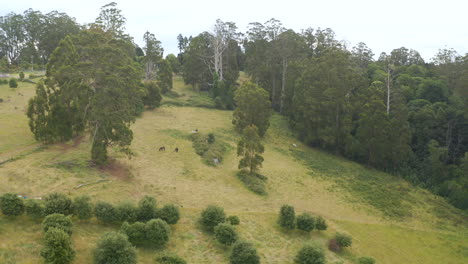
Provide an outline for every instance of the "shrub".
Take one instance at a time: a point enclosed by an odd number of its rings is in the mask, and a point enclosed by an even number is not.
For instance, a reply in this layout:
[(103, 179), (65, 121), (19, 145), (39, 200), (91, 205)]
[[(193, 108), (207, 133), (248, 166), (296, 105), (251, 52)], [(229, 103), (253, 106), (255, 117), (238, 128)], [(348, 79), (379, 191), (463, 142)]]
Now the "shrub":
[(160, 256), (159, 255), (156, 259), (156, 262), (160, 264), (187, 264), (187, 262), (185, 260), (178, 256), (174, 254), (164, 254)]
[(19, 80), (22, 81), (23, 81), (25, 76), (24, 72), (20, 72), (19, 75)]
[(119, 204), (115, 207), (116, 213), (116, 221), (121, 222), (127, 222), (132, 223), (136, 221), (137, 221), (138, 215), (138, 208), (133, 204), (129, 202), (123, 202)]
[(245, 184), (247, 188), (257, 194), (261, 195), (265, 195), (267, 194), (266, 189), (266, 185), (265, 183), (266, 177), (255, 173), (251, 175), (248, 171), (244, 170), (240, 170), (237, 174), (237, 177)]
[(103, 223), (114, 223), (118, 221), (116, 210), (112, 204), (106, 202), (100, 201), (98, 202), (97, 202), (94, 209), (94, 213), (97, 219)]
[(340, 246), (336, 240), (337, 239), (333, 238), (331, 240), (330, 238), (328, 245), (328, 249), (334, 252), (337, 252), (341, 251), (341, 247)]
[(146, 223), (145, 227), (146, 241), (150, 246), (161, 247), (165, 245), (168, 242), (170, 234), (170, 228), (168, 224), (164, 221), (160, 219), (153, 219)]
[(165, 221), (169, 224), (176, 224), (180, 218), (180, 213), (178, 207), (172, 204), (168, 204), (159, 210), (158, 209), (157, 217)]
[(137, 257), (135, 248), (130, 243), (125, 235), (117, 232), (110, 232), (103, 235), (101, 239), (98, 241), (96, 249), (94, 251), (94, 264), (136, 264), (137, 262)]
[(126, 222), (124, 222), (121, 227), (120, 231), (128, 236), (128, 239), (132, 245), (137, 246), (145, 244), (146, 236), (145, 223), (140, 222), (136, 222), (132, 224), (130, 224)]
[(251, 243), (238, 241), (234, 244), (230, 257), (230, 263), (233, 264), (258, 264), (260, 263), (260, 259), (258, 255), (256, 250)]
[(43, 231), (46, 232), (51, 228), (56, 228), (62, 230), (69, 235), (73, 234), (72, 233), (72, 229), (73, 225), (71, 219), (68, 217), (62, 214), (52, 214), (46, 216), (42, 223)]
[(358, 260), (358, 264), (375, 264), (376, 262), (374, 258), (370, 257), (360, 257)]
[(72, 202), (70, 198), (65, 195), (61, 193), (52, 193), (45, 197), (45, 214), (48, 215), (56, 213), (58, 214), (69, 215), (72, 211)]
[(215, 141), (215, 135), (213, 133), (209, 133), (207, 138), (207, 142), (210, 144), (214, 143)]
[(210, 205), (201, 213), (201, 217), (200, 221), (203, 227), (209, 231), (213, 231), (214, 227), (221, 223), (225, 221), (225, 217), (224, 209), (220, 207), (216, 206)]
[(238, 216), (230, 216), (226, 218), (226, 222), (228, 222), (232, 225), (238, 225), (240, 224), (240, 220)]
[(214, 229), (215, 237), (217, 241), (224, 245), (230, 245), (237, 241), (238, 237), (237, 233), (233, 226), (229, 224), (225, 223), (219, 223)]
[(300, 215), (299, 215), (296, 220), (296, 224), (298, 229), (307, 232), (309, 232), (313, 230), (315, 226), (315, 221), (313, 217), (309, 214), (308, 213), (304, 213)]
[(319, 216), (315, 219), (315, 229), (322, 231), (327, 229), (327, 225), (325, 219), (323, 217)]
[(346, 234), (340, 233), (336, 233), (335, 238), (338, 244), (341, 248), (348, 247), (352, 245), (352, 240), (351, 236), (350, 236)]
[(152, 219), (156, 218), (157, 209), (156, 206), (156, 199), (152, 197), (148, 196), (144, 196), (139, 202), (138, 209), (138, 221), (145, 222), (146, 222)]
[(311, 245), (306, 245), (301, 248), (297, 254), (294, 260), (294, 263), (299, 264), (324, 264), (325, 262), (325, 256), (322, 248), (317, 245), (313, 244), (309, 244)]
[(73, 202), (73, 214), (79, 218), (79, 219), (84, 220), (90, 219), (93, 215), (93, 207), (90, 200), (91, 200), (89, 196), (83, 195), (85, 196), (80, 196), (75, 198)]
[(278, 223), (281, 227), (289, 229), (294, 229), (295, 225), (295, 214), (294, 207), (289, 205), (283, 205), (280, 210), (279, 218), (278, 219)]
[(40, 219), (44, 217), (45, 216), (44, 211), (45, 209), (44, 204), (37, 200), (31, 200), (31, 199), (25, 201), (25, 206), (26, 214), (33, 219)]
[(3, 214), (7, 216), (18, 216), (24, 213), (24, 203), (23, 199), (12, 193), (7, 193), (0, 197), (0, 208)]
[(16, 79), (12, 78), (9, 80), (9, 87), (12, 88), (17, 88), (18, 85)]
[(67, 233), (60, 229), (54, 228), (50, 228), (45, 234), (44, 239), (45, 243), (45, 247), (41, 250), (41, 255), (44, 259), (44, 262), (48, 264), (55, 264), (59, 263), (62, 264), (66, 264), (71, 263), (75, 256), (75, 252), (72, 247), (70, 237)]

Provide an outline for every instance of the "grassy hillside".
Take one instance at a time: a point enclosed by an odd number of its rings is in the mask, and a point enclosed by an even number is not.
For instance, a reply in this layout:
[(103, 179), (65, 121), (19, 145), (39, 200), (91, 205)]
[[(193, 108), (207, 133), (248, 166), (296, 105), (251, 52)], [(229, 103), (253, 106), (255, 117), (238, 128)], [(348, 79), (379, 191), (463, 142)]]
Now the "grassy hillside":
[[(0, 162), (11, 159), (0, 166), (0, 193), (15, 192), (30, 197), (41, 197), (53, 191), (59, 191), (74, 196), (88, 194), (95, 200), (104, 200), (116, 203), (123, 200), (136, 201), (145, 195), (155, 196), (160, 205), (171, 202), (181, 206), (182, 217), (180, 222), (172, 227), (173, 234), (166, 250), (176, 252), (190, 263), (227, 263), (228, 253), (209, 236), (197, 227), (197, 219), (202, 209), (211, 203), (224, 207), (228, 215), (237, 214), (242, 221), (238, 229), (242, 237), (254, 243), (264, 263), (292, 264), (294, 256), (303, 243), (313, 239), (323, 244), (338, 231), (348, 232), (354, 239), (353, 246), (339, 255), (326, 250), (328, 263), (353, 263), (357, 257), (364, 255), (376, 258), (378, 263), (454, 263), (468, 263), (468, 217), (441, 199), (398, 178), (307, 147), (296, 140), (282, 116), (274, 115), (265, 139), (265, 162), (261, 173), (267, 177), (267, 196), (259, 196), (248, 190), (236, 177), (238, 160), (235, 147), (239, 136), (233, 129), (231, 122), (232, 112), (212, 109), (213, 105), (206, 94), (194, 92), (176, 77), (174, 93), (164, 98), (162, 108), (145, 112), (133, 126), (134, 138), (132, 145), (135, 156), (129, 160), (118, 153), (110, 152), (115, 160), (110, 166), (100, 170), (88, 166), (90, 143), (86, 137), (62, 144), (40, 147), (30, 133), (24, 112), (28, 98), (34, 95), (34, 85), (19, 82), (19, 88), (12, 89), (0, 84), (0, 98), (5, 99), (0, 105)], [(40, 224), (25, 217), (10, 219), (0, 215), (0, 263), (41, 263), (39, 253), (42, 247), (42, 235)], [(330, 228), (325, 232), (312, 232), (309, 236), (297, 231), (285, 233), (276, 224), (277, 214), (281, 205), (286, 203), (295, 206), (296, 213), (308, 212), (326, 217)], [(86, 222), (74, 221), (73, 243), (77, 253), (75, 263), (90, 263), (96, 240), (106, 231), (117, 230), (118, 226), (105, 226), (94, 221)], [(204, 133), (213, 133), (228, 146), (223, 162), (218, 167), (208, 166), (194, 151), (189, 136), (194, 128)], [(154, 256), (161, 251), (138, 249), (139, 263), (154, 263)], [(108, 180), (75, 189), (79, 184), (96, 182), (101, 179)], [(166, 146), (166, 152), (158, 152), (160, 146)], [(180, 152), (173, 152), (177, 146)]]

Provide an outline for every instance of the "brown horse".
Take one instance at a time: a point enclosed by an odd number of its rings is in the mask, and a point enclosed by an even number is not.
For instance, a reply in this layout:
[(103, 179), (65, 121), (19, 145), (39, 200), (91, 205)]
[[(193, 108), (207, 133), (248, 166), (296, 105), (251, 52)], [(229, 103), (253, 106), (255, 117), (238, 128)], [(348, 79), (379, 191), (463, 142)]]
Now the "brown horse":
[(159, 148), (159, 151), (165, 151), (165, 147), (163, 146)]

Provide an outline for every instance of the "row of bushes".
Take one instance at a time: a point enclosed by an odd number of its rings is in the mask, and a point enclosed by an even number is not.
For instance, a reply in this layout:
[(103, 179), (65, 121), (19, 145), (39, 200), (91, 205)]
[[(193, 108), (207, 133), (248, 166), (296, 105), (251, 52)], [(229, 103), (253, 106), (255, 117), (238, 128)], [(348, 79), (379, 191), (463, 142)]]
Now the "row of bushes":
[(144, 222), (158, 218), (163, 220), (169, 224), (176, 224), (181, 216), (178, 207), (172, 204), (167, 204), (161, 208), (157, 208), (156, 201), (153, 197), (147, 196), (143, 197), (139, 202), (137, 206), (129, 202), (122, 202), (115, 206), (107, 202), (100, 201), (93, 205), (89, 196), (82, 196), (76, 197), (73, 201), (66, 195), (59, 193), (52, 193), (45, 197), (44, 201), (31, 199), (25, 200), (12, 193), (7, 193), (0, 197), (0, 209), (3, 214), (9, 216), (17, 216), (21, 215), (26, 211), (27, 215), (34, 219), (40, 219), (48, 215), (56, 213), (66, 215), (73, 215), (82, 220), (90, 219), (94, 215), (101, 223), (113, 224), (125, 222), (133, 223), (137, 221)]
[(47, 216), (44, 220), (42, 224), (43, 229), (44, 233), (44, 247), (41, 251), (41, 256), (43, 257), (46, 264), (57, 264), (55, 263), (67, 264), (72, 262), (75, 256), (75, 252), (72, 246), (71, 240), (72, 230), (73, 225), (70, 218), (62, 214), (58, 214), (54, 213)]
[(222, 162), (225, 151), (226, 153), (226, 148), (222, 142), (217, 141), (215, 135), (212, 133), (205, 135), (201, 133), (193, 133), (190, 137), (193, 143), (192, 144), (195, 151), (198, 155), (202, 157), (203, 161), (207, 164), (211, 166), (215, 166), (217, 165), (214, 160), (218, 160), (218, 162)]
[(283, 205), (280, 210), (278, 219), (278, 223), (281, 227), (292, 230), (297, 227), (300, 230), (307, 232), (309, 232), (315, 229), (316, 230), (322, 231), (327, 229), (327, 225), (325, 219), (320, 216), (315, 217), (306, 212), (296, 217), (295, 214), (295, 210), (293, 206), (287, 205)]

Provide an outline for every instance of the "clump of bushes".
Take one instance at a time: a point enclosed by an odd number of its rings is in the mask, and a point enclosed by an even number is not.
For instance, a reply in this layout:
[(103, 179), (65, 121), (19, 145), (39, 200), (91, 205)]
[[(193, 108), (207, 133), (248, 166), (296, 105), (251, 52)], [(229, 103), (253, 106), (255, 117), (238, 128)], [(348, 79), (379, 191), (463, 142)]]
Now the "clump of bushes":
[(215, 237), (219, 243), (229, 246), (230, 245), (237, 241), (238, 237), (237, 233), (233, 226), (229, 224), (225, 223), (219, 223), (214, 229)]
[(169, 224), (176, 224), (180, 218), (180, 215), (179, 208), (172, 204), (168, 204), (159, 209), (157, 214), (158, 218), (162, 219), (163, 220)]
[(15, 78), (11, 78), (9, 81), (9, 87), (12, 88), (17, 88), (18, 86), (17, 80)]
[(329, 244), (329, 249), (334, 252), (340, 252), (343, 248), (348, 247), (352, 245), (352, 240), (351, 236), (348, 235), (343, 233), (335, 233), (337, 234), (333, 237), (335, 238), (330, 239)]
[(288, 229), (294, 229), (295, 227), (295, 211), (293, 206), (287, 205), (283, 205), (280, 210), (278, 221), (278, 224), (282, 227)]
[(72, 229), (73, 225), (71, 219), (68, 217), (62, 214), (50, 214), (52, 215), (47, 215), (44, 219), (42, 223), (43, 231), (46, 232), (51, 228), (54, 228), (59, 229), (70, 235), (72, 234)]
[(12, 193), (7, 193), (0, 197), (0, 209), (2, 213), (3, 214), (7, 216), (18, 216), (23, 214), (25, 209), (25, 207), (23, 199)]
[(237, 177), (245, 184), (247, 188), (257, 194), (261, 195), (265, 195), (267, 194), (266, 189), (266, 183), (267, 177), (259, 174), (257, 173), (251, 174), (247, 171), (245, 170), (241, 170), (237, 173)]
[(111, 263), (126, 264), (137, 264), (137, 257), (136, 250), (128, 240), (127, 236), (121, 233), (115, 232), (110, 232), (103, 235), (102, 238), (98, 241), (96, 249), (94, 251), (94, 264), (107, 264)]
[(209, 231), (213, 231), (215, 227), (219, 224), (224, 222), (226, 218), (226, 216), (223, 208), (216, 206), (211, 205), (206, 208), (206, 209), (202, 211), (200, 221), (201, 225), (207, 230)]
[(174, 254), (169, 254), (167, 253), (156, 257), (156, 262), (160, 264), (187, 264), (187, 262), (182, 258)]
[(56, 213), (66, 215), (68, 215), (72, 213), (72, 200), (67, 196), (61, 193), (59, 193), (55, 192), (50, 194), (45, 197), (45, 209), (44, 211), (46, 215), (48, 215)]
[(36, 220), (39, 219), (43, 218), (45, 216), (44, 209), (45, 211), (45, 207), (43, 203), (37, 200), (26, 200), (25, 203), (25, 210), (27, 215), (31, 218)]
[(162, 247), (168, 242), (170, 234), (170, 228), (168, 224), (164, 221), (160, 219), (152, 219), (146, 223), (138, 222), (131, 224), (125, 222), (121, 227), (121, 232), (127, 235), (129, 240), (133, 245), (138, 246), (147, 246)]
[(376, 262), (374, 258), (370, 257), (360, 257), (358, 260), (358, 264), (375, 264)]
[(117, 205), (115, 209), (116, 217), (116, 221), (119, 222), (127, 222), (132, 223), (136, 221), (137, 221), (138, 215), (138, 208), (133, 204), (127, 201), (124, 201)]
[(0, 84), (8, 84), (9, 83), (7, 79), (0, 79)]
[(203, 161), (207, 164), (211, 166), (216, 166), (215, 161), (213, 161), (217, 158), (218, 162), (222, 162), (226, 148), (223, 143), (216, 139), (215, 135), (212, 133), (205, 135), (201, 133), (193, 133), (190, 138), (192, 141), (192, 145), (198, 155), (202, 157)]
[(157, 212), (156, 199), (153, 197), (148, 196), (144, 196), (139, 202), (138, 207), (138, 218), (137, 216), (138, 221), (142, 222), (146, 222), (152, 219), (158, 218), (157, 217)]
[(22, 81), (23, 81), (25, 76), (24, 72), (20, 72), (19, 75), (19, 80)]
[(309, 232), (315, 229), (321, 231), (327, 229), (327, 225), (325, 219), (320, 216), (314, 217), (308, 213), (303, 213), (295, 218), (295, 211), (293, 206), (287, 205), (283, 205), (280, 210), (278, 219), (278, 223), (282, 228), (293, 230), (296, 226), (300, 230), (307, 232)]
[(258, 264), (260, 263), (260, 259), (255, 248), (254, 247), (251, 243), (242, 241), (237, 241), (234, 245), (231, 252), (230, 259), (230, 264)]
[(298, 229), (303, 231), (308, 232), (312, 231), (315, 227), (315, 219), (311, 215), (307, 213), (302, 213), (304, 214), (299, 215), (296, 220), (296, 225)]
[(320, 216), (318, 216), (315, 220), (315, 229), (319, 230), (320, 231), (326, 230), (327, 228), (328, 227), (324, 218)]
[(106, 202), (100, 201), (98, 201), (95, 206), (94, 210), (94, 214), (95, 216), (100, 222), (110, 224), (117, 222), (118, 219), (115, 207), (111, 204)]
[(230, 223), (232, 225), (238, 225), (240, 224), (240, 220), (238, 216), (230, 216), (226, 218), (226, 222)]
[(41, 251), (41, 255), (44, 259), (44, 262), (48, 264), (57, 264), (55, 263), (67, 264), (72, 262), (75, 256), (75, 252), (72, 247), (70, 236), (65, 232), (61, 229), (55, 228), (49, 228), (45, 233), (44, 237), (44, 241), (45, 247)]
[(294, 263), (299, 264), (324, 264), (325, 262), (325, 255), (322, 248), (319, 246), (315, 244), (310, 244), (303, 246), (298, 252), (294, 260)]
[(86, 220), (90, 219), (93, 215), (93, 206), (91, 202), (91, 200), (89, 196), (83, 195), (85, 196), (80, 196), (75, 198), (73, 202), (73, 214), (79, 218), (81, 220)]

